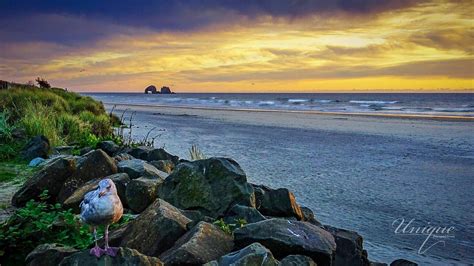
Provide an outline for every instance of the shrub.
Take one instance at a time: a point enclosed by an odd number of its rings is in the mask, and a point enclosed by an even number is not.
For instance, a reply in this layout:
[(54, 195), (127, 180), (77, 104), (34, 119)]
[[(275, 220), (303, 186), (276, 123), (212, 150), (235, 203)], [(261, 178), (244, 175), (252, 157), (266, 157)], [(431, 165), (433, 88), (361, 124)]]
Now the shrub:
[(13, 130), (16, 128), (8, 123), (9, 115), (7, 111), (3, 111), (1, 112), (0, 113), (0, 143), (5, 143), (3, 142), (11, 141), (12, 137)]
[(39, 87), (42, 88), (51, 88), (51, 86), (47, 80), (46, 82), (46, 80), (39, 77), (37, 77), (36, 81)]
[(110, 118), (108, 115), (104, 114), (96, 115), (93, 113), (89, 111), (82, 111), (79, 115), (80, 119), (85, 122), (89, 123), (90, 124), (92, 133), (100, 137), (105, 137), (109, 136), (113, 133)]
[(65, 141), (67, 144), (71, 144), (75, 142), (80, 142), (90, 133), (91, 129), (89, 125), (84, 122), (78, 117), (67, 113), (62, 113), (57, 118), (57, 125), (60, 135), (64, 136)]
[(30, 103), (24, 108), (24, 114), (19, 123), (20, 126), (25, 129), (26, 133), (30, 136), (43, 135), (47, 137), (52, 145), (62, 145), (65, 143), (63, 138), (60, 134), (58, 130), (57, 123), (57, 116), (56, 112), (52, 111), (46, 106), (36, 103)]

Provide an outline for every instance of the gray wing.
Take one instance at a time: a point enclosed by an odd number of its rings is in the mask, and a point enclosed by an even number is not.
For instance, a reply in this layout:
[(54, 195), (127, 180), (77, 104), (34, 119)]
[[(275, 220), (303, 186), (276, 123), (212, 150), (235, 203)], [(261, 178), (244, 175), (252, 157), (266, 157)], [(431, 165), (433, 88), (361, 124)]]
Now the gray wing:
[(89, 192), (84, 195), (84, 199), (83, 200), (80, 204), (81, 212), (80, 216), (83, 221), (87, 221), (90, 215), (93, 211), (94, 207), (91, 203), (90, 205), (91, 201), (95, 198), (98, 198), (99, 194), (99, 190), (97, 189)]

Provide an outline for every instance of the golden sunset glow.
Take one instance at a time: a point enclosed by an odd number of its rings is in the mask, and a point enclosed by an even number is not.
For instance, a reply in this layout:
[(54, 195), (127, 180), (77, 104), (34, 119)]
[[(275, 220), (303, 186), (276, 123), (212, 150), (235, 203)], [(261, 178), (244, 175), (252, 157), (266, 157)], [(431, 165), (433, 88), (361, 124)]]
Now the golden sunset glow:
[(473, 88), (474, 64), (473, 47), (474, 41), (473, 20), (474, 8), (471, 2), (431, 2), (377, 14), (360, 16), (341, 13), (328, 15), (318, 14), (300, 18), (276, 18), (269, 16), (261, 16), (253, 20), (241, 20), (235, 24), (213, 25), (191, 31), (156, 31), (144, 28), (131, 28), (102, 38), (92, 44), (84, 45), (66, 45), (44, 42), (28, 42), (3, 44), (0, 65), (0, 77), (25, 82), (39, 76), (45, 77), (55, 85), (81, 91), (140, 91), (150, 84), (167, 85), (179, 92), (298, 92), (376, 90), (469, 90)]

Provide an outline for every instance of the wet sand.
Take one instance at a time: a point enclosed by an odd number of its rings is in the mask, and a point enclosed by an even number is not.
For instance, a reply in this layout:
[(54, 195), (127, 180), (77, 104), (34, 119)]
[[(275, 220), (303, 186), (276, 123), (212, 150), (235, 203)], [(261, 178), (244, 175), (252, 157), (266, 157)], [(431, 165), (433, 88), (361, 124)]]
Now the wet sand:
[[(369, 259), (388, 263), (397, 258), (406, 258), (422, 264), (474, 263), (474, 215), (470, 210), (474, 204), (472, 195), (474, 176), (474, 122), (469, 119), (437, 119), (414, 117), (375, 116), (308, 113), (229, 110), (216, 110), (197, 108), (153, 107), (149, 106), (117, 105), (114, 112), (119, 115), (126, 109), (130, 110), (124, 117), (135, 111), (133, 133), (136, 138), (143, 138), (152, 128), (151, 136), (158, 135), (154, 146), (161, 146), (183, 158), (188, 158), (188, 149), (196, 143), (207, 156), (227, 156), (235, 159), (242, 166), (251, 182), (277, 187), (286, 187), (294, 192), (299, 203), (311, 208), (321, 222), (359, 232), (364, 238), (365, 247), (369, 252)], [(446, 241), (445, 246), (436, 245), (423, 255), (417, 252), (425, 237), (394, 234), (393, 221), (402, 217), (413, 219), (420, 225), (428, 224), (455, 227), (455, 237)], [(113, 107), (107, 104), (109, 110)]]

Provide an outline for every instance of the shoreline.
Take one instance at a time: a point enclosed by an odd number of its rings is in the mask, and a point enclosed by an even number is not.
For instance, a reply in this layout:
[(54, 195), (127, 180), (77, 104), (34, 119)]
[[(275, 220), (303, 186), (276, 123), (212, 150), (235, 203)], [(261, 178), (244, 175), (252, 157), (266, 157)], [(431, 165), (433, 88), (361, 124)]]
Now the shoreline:
[(211, 111), (245, 112), (266, 113), (278, 113), (301, 114), (328, 116), (332, 116), (363, 117), (369, 117), (395, 119), (427, 120), (445, 121), (474, 122), (474, 117), (460, 116), (427, 115), (409, 114), (374, 113), (348, 112), (328, 112), (307, 110), (284, 110), (274, 109), (228, 108), (209, 107), (189, 106), (181, 106), (159, 105), (137, 104), (109, 103), (104, 101), (104, 105), (109, 106), (119, 106), (142, 107), (161, 108), (184, 109)]

